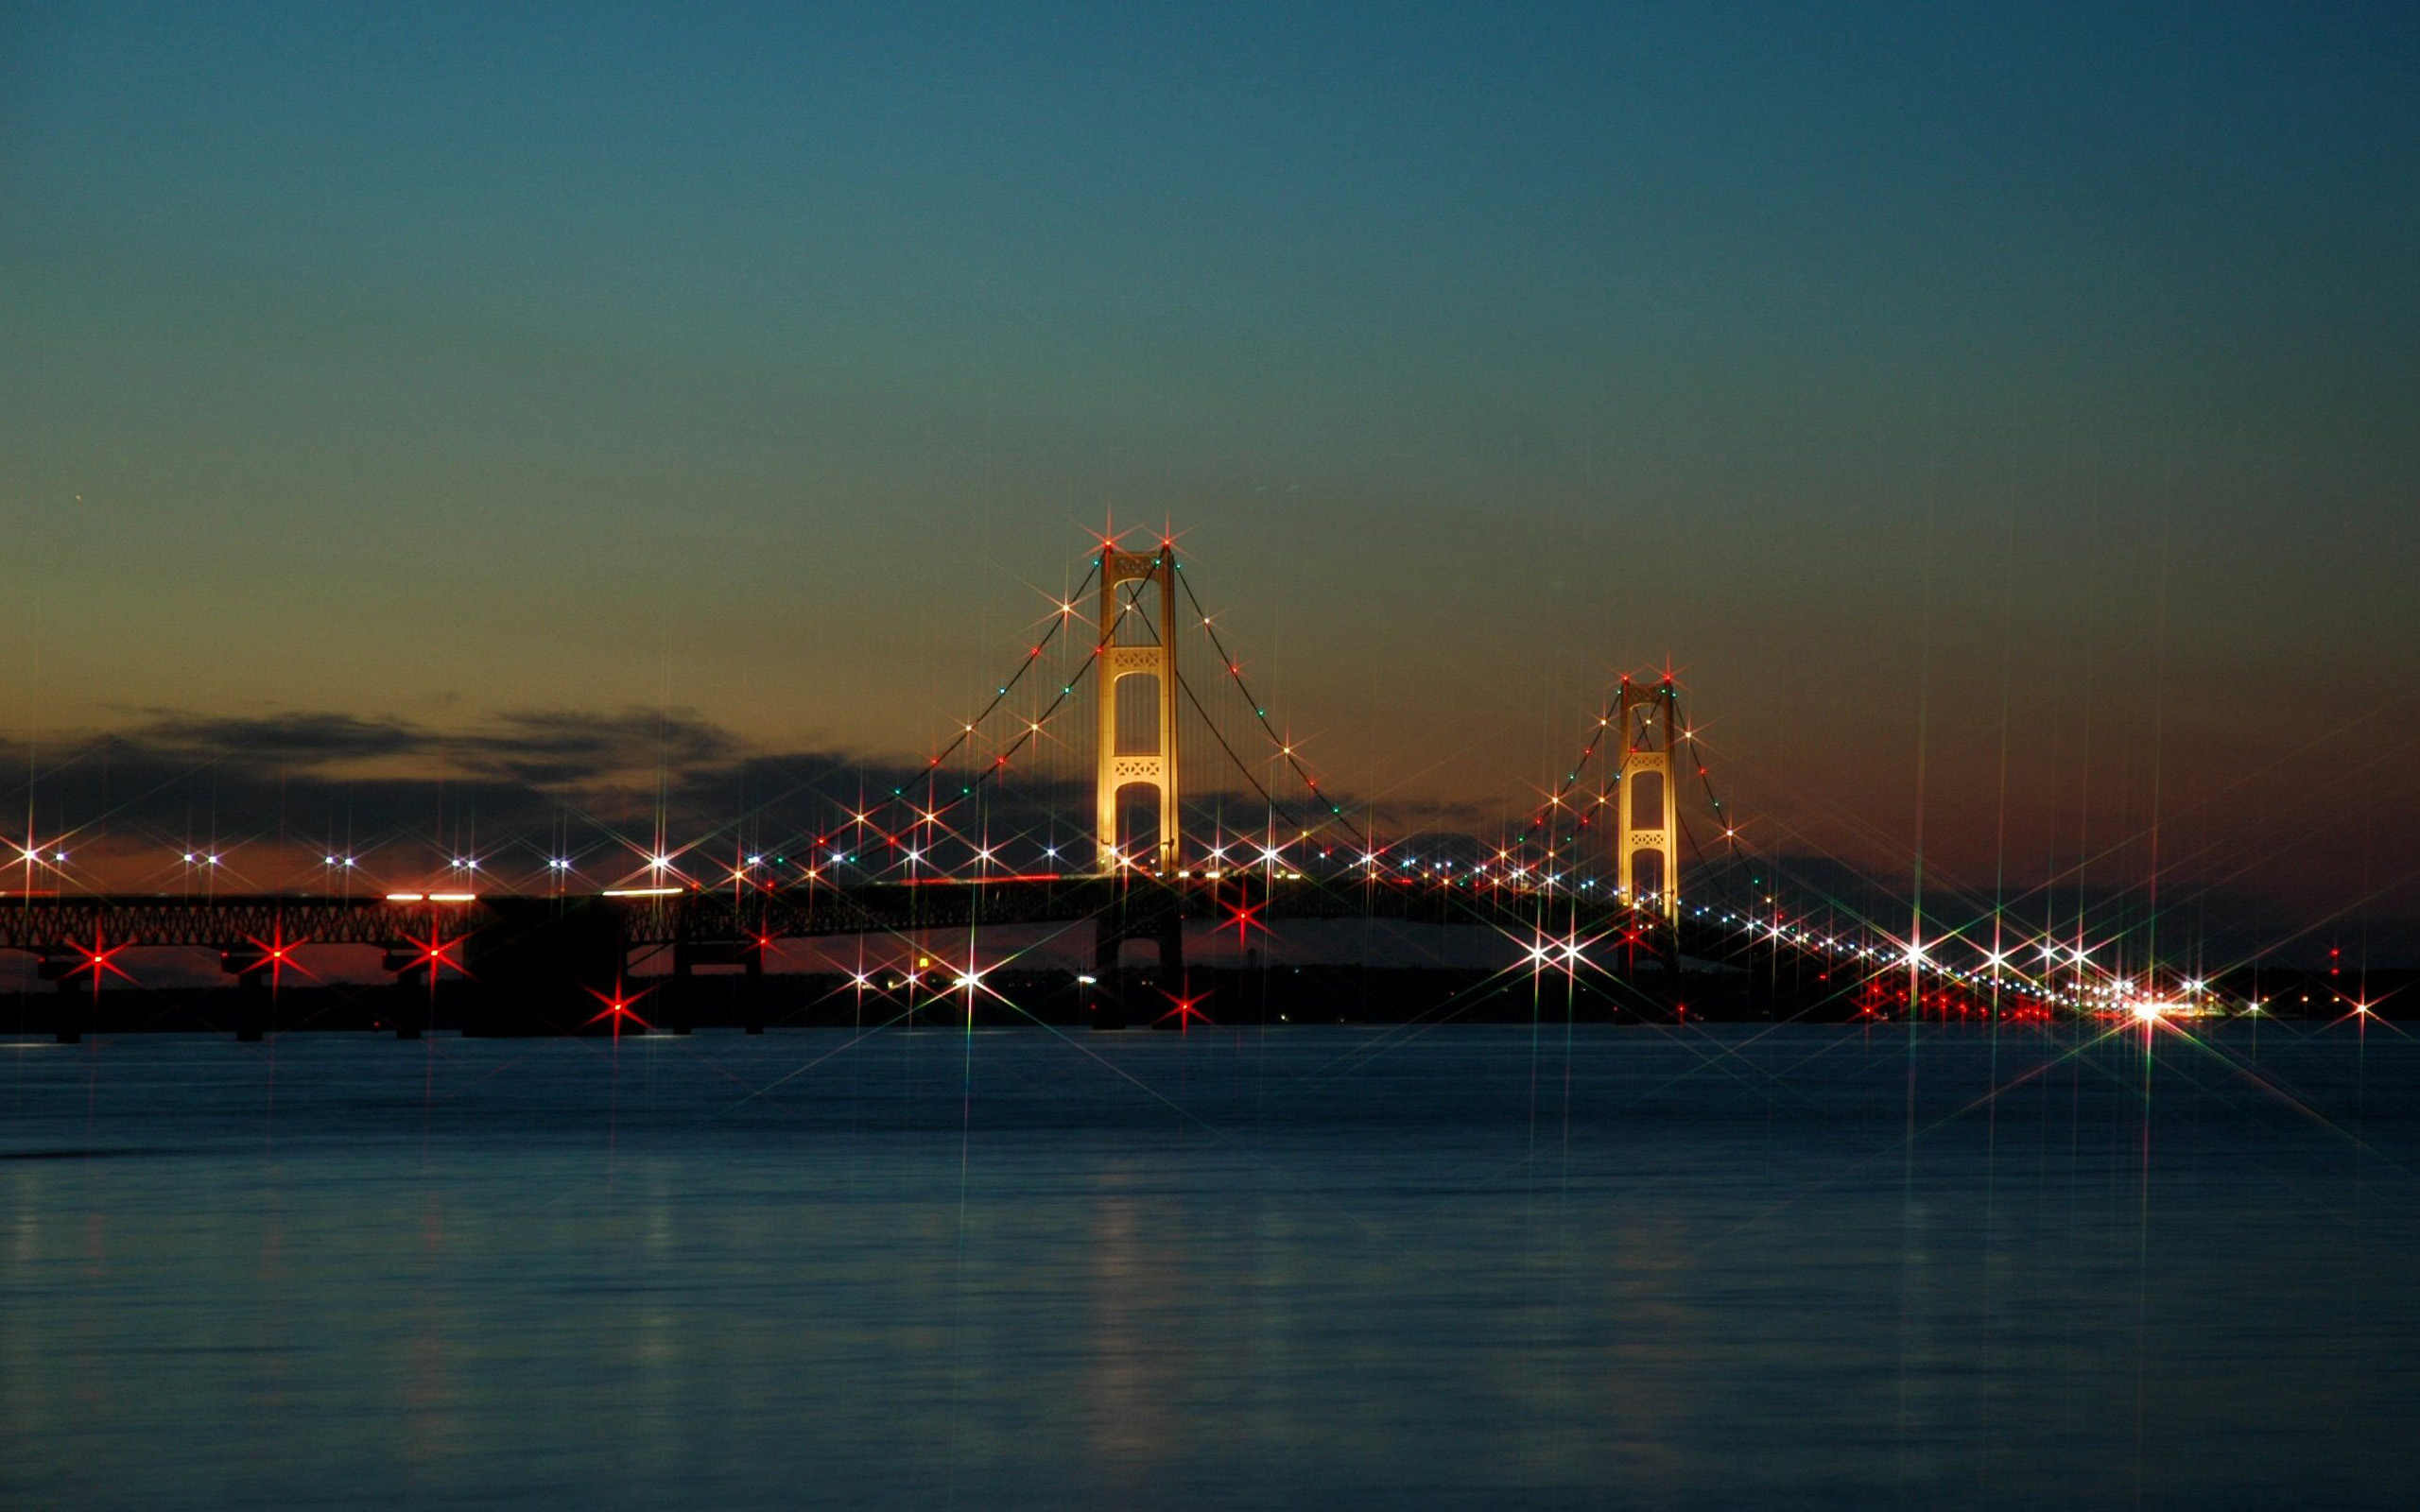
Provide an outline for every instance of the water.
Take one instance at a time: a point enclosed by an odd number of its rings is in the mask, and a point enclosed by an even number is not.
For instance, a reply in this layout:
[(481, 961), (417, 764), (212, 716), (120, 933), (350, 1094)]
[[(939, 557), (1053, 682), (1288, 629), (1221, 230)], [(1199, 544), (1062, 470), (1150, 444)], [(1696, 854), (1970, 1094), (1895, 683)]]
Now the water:
[(263, 1047), (166, 1037), (0, 1050), (0, 1504), (30, 1506), (939, 1507), (2392, 1506), (2414, 1486), (2420, 1054), (2394, 1030), (2270, 1025), (2209, 1040), (1948, 1029), (1433, 1029), (1101, 1036), (804, 1033), (545, 1043), (289, 1036)]

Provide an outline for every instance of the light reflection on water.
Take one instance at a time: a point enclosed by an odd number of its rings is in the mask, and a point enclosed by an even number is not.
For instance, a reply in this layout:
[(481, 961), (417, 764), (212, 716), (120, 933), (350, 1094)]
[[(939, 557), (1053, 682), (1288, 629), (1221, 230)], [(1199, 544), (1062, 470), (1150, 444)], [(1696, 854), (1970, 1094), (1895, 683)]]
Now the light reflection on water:
[(2138, 1039), (1956, 1030), (1287, 1030), (1239, 1035), (827, 1034), (538, 1044), (291, 1035), (264, 1047), (159, 1038), (0, 1050), (0, 1494), (6, 1505), (995, 1506), (2397, 1505), (2420, 1470), (2407, 1418), (2420, 1343), (2413, 1101), (2420, 1058), (2394, 1034), (2270, 1028), (2200, 1049), (2167, 1035), (2148, 1066)]

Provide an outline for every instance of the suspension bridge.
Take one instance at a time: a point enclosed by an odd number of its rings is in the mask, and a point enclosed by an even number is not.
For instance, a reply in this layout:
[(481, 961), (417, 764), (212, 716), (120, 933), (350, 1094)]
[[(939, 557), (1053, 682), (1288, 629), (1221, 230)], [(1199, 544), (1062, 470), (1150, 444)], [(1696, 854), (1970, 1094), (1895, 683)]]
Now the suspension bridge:
[[(850, 802), (815, 793), (769, 795), (749, 819), (685, 845), (614, 837), (607, 859), (550, 853), (516, 880), (493, 858), (458, 857), (438, 882), (368, 891), (222, 892), (210, 884), (216, 856), (183, 855), (204, 884), (171, 895), (96, 892), (67, 885), (61, 836), (19, 843), (26, 885), (0, 907), (0, 949), (38, 956), (58, 1039), (79, 1039), (106, 986), (132, 981), (127, 952), (162, 947), (212, 953), (237, 990), (236, 1034), (258, 1040), (306, 949), (368, 946), (394, 980), (396, 1031), (419, 1034), (441, 977), (468, 987), (467, 1033), (530, 1034), (648, 1028), (633, 984), (642, 971), (667, 978), (673, 1025), (700, 968), (737, 968), (747, 984), (746, 1027), (763, 1028), (766, 963), (784, 942), (855, 936), (901, 957), (901, 971), (855, 972), (855, 987), (906, 991), (905, 1008), (1007, 1006), (994, 979), (1016, 954), (985, 951), (986, 931), (1091, 931), (1083, 1015), (1096, 1028), (1184, 1022), (1219, 1008), (1188, 989), (1187, 930), (1256, 940), (1289, 921), (1354, 919), (1491, 930), (1514, 941), (1525, 971), (1585, 988), (1613, 1013), (1684, 1014), (1690, 974), (1784, 971), (1815, 998), (1874, 1015), (1940, 1007), (2026, 1016), (2060, 1011), (2192, 1010), (2205, 985), (2125, 978), (2091, 964), (2083, 946), (1947, 930), (1932, 944), (1856, 919), (1807, 917), (1737, 885), (1741, 868), (1710, 867), (1706, 840), (1736, 860), (1738, 841), (1672, 677), (1617, 682), (1568, 766), (1495, 844), (1417, 857), (1322, 779), (1258, 693), (1167, 538), (1136, 550), (1114, 537), (1098, 541), (1080, 583), (1055, 602), (1013, 663), (916, 773)], [(352, 857), (330, 854), (332, 883), (359, 874)], [(811, 811), (767, 840), (769, 814)]]

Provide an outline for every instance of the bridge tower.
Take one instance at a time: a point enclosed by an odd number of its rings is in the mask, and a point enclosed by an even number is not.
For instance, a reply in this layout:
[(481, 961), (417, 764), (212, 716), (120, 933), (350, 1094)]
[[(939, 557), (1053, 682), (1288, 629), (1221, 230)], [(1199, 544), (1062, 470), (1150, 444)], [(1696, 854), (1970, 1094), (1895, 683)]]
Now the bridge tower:
[[(1618, 894), (1634, 906), (1648, 906), (1676, 924), (1680, 909), (1677, 835), (1679, 825), (1674, 757), (1677, 719), (1677, 693), (1668, 677), (1652, 688), (1639, 689), (1624, 678), (1616, 702), (1619, 765), (1615, 832)], [(1652, 855), (1658, 860), (1657, 873), (1646, 897), (1639, 890), (1641, 857)]]
[[(1173, 546), (1164, 541), (1154, 553), (1129, 553), (1105, 545), (1101, 556), (1100, 585), (1097, 810), (1099, 871), (1115, 875), (1123, 869), (1118, 824), (1120, 792), (1142, 784), (1155, 789), (1159, 802), (1158, 832), (1150, 863), (1160, 877), (1174, 877), (1179, 847), (1179, 762), (1177, 745), (1177, 676), (1175, 644), (1176, 582)], [(1121, 752), (1118, 747), (1118, 684), (1136, 675), (1156, 679), (1156, 743), (1152, 751)], [(1159, 585), (1160, 613), (1153, 644), (1116, 644), (1119, 588), (1135, 581)]]
[[(1137, 885), (1118, 887), (1115, 902), (1096, 918), (1096, 970), (1103, 983), (1114, 982), (1122, 942), (1140, 938), (1156, 944), (1159, 960), (1158, 984), (1165, 991), (1184, 980), (1182, 909), (1175, 888), (1179, 849), (1179, 763), (1177, 740), (1176, 586), (1173, 546), (1164, 541), (1155, 552), (1134, 554), (1105, 545), (1100, 560), (1099, 663), (1097, 675), (1099, 708), (1097, 756), (1097, 827), (1099, 872)], [(1155, 683), (1155, 739), (1149, 751), (1120, 750), (1118, 684), (1132, 677), (1150, 677)], [(1119, 833), (1120, 794), (1134, 786), (1150, 786), (1158, 796), (1158, 833), (1150, 855), (1129, 854)], [(1118, 644), (1120, 588), (1134, 581), (1159, 586), (1159, 621), (1150, 644)], [(1090, 1010), (1095, 1028), (1123, 1028), (1132, 1010), (1150, 1022), (1150, 1011), (1125, 999), (1134, 987), (1108, 988)]]

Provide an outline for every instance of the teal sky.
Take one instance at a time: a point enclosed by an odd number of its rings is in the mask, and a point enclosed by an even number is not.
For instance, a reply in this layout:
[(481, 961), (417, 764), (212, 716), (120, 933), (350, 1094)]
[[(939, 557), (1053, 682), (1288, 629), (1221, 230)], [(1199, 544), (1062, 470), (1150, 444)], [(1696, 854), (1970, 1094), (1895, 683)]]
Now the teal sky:
[(0, 728), (41, 747), (178, 718), (328, 713), (466, 730), (520, 712), (682, 708), (752, 748), (915, 756), (993, 675), (1100, 521), (1176, 524), (1206, 591), (1332, 768), (1365, 793), (1517, 803), (1621, 667), (1679, 663), (1740, 789), (1776, 838), (1892, 868), (1924, 850), (1972, 878), (2088, 818), (2115, 836), (2187, 824), (2209, 868), (2311, 917), (2408, 898), (2420, 829), (2413, 583), (2420, 535), (2420, 18), (2403, 6), (1263, 7), (0, 7)]

